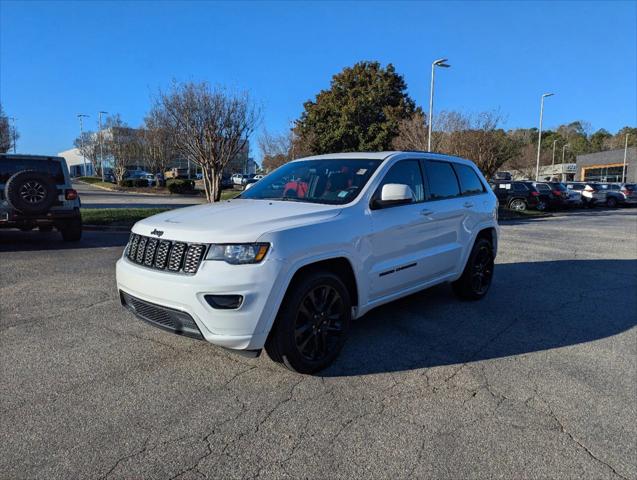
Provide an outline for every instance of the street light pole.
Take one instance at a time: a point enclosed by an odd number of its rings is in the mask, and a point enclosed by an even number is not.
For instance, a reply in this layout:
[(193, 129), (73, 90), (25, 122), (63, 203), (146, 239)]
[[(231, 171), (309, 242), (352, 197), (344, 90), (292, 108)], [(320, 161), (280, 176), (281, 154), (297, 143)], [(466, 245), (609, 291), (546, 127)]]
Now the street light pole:
[(102, 182), (106, 182), (105, 175), (103, 159), (103, 143), (102, 120), (102, 115), (109, 113), (104, 111), (99, 111), (98, 114), (99, 133), (100, 151), (100, 166), (102, 177)]
[(13, 153), (16, 154), (16, 153), (17, 133), (15, 123), (17, 119), (18, 118), (12, 117), (8, 117), (12, 124), (12, 127), (11, 134), (13, 138)]
[(627, 158), (628, 140), (629, 134), (626, 134), (625, 139), (625, 145), (623, 162), (622, 175), (622, 183), (626, 183), (626, 168)]
[(83, 118), (88, 118), (89, 116), (90, 115), (82, 114), (77, 114), (78, 120), (79, 118), (80, 128), (80, 143), (82, 151), (83, 162), (84, 172), (84, 176), (87, 176), (87, 167), (86, 158), (83, 152), (84, 148), (83, 129)]
[(570, 144), (565, 144), (562, 149), (562, 164), (564, 164), (565, 158), (565, 149), (568, 147), (570, 147)]
[(554, 140), (553, 143), (552, 160), (552, 166), (556, 165), (555, 164), (555, 152), (556, 144), (557, 140)]
[(541, 98), (540, 119), (539, 124), (538, 141), (538, 145), (536, 165), (536, 175), (535, 180), (538, 181), (539, 179), (539, 165), (540, 161), (541, 143), (542, 126), (543, 118), (544, 101), (545, 97), (548, 97), (554, 95), (553, 93), (546, 93), (542, 94)]
[(445, 62), (449, 59), (443, 58), (433, 61), (431, 67), (431, 76), (430, 91), (429, 108), (428, 131), (428, 151), (431, 151), (432, 123), (433, 125), (433, 103), (434, 91), (435, 69), (436, 66), (444, 68), (448, 68), (451, 66)]

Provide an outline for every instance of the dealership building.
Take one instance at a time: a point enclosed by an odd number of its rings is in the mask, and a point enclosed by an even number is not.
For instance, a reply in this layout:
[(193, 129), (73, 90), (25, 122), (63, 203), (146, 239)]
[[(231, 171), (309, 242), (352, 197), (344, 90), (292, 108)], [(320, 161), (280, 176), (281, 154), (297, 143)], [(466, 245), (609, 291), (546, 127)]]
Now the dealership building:
[[(622, 177), (624, 166), (625, 149), (618, 149), (576, 156), (576, 167), (575, 180), (581, 181), (600, 182), (623, 182)], [(631, 183), (637, 182), (637, 147), (631, 147), (627, 149), (625, 170), (626, 182)]]

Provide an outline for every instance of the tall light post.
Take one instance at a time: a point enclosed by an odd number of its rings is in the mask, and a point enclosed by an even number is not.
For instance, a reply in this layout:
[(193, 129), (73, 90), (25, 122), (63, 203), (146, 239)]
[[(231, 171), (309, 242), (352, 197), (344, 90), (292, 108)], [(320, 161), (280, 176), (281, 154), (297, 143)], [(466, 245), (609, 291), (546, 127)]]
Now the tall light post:
[(102, 121), (102, 115), (109, 113), (104, 111), (99, 111), (98, 114), (99, 136), (100, 150), (100, 166), (102, 177), (102, 182), (106, 181), (104, 166), (103, 159), (104, 161), (103, 154), (103, 144)]
[(540, 161), (541, 143), (542, 125), (543, 119), (544, 99), (555, 94), (551, 93), (544, 93), (541, 97), (540, 119), (539, 124), (538, 141), (538, 145), (536, 165), (536, 175), (535, 180), (538, 181), (539, 179), (539, 165)]
[(553, 142), (552, 159), (552, 166), (556, 165), (555, 164), (555, 152), (557, 140), (556, 138)]
[(433, 106), (434, 90), (435, 68), (436, 66), (449, 69), (450, 65), (446, 63), (449, 59), (443, 58), (432, 62), (431, 71), (430, 98), (429, 105), (428, 146), (428, 151), (431, 151), (432, 123), (433, 125)]
[(626, 134), (625, 141), (625, 145), (623, 162), (622, 175), (622, 183), (626, 183), (626, 166), (627, 160), (628, 140), (629, 134)]
[(77, 114), (78, 120), (79, 118), (80, 128), (80, 143), (82, 151), (83, 162), (84, 172), (84, 176), (87, 176), (87, 167), (86, 158), (83, 152), (84, 150), (83, 128), (83, 118), (88, 118), (89, 116), (90, 115), (82, 114)]
[(16, 126), (15, 123), (17, 119), (18, 118), (12, 117), (8, 117), (9, 121), (10, 119), (12, 124), (11, 134), (13, 138), (13, 153), (16, 154), (17, 134)]
[(570, 147), (570, 144), (566, 143), (562, 148), (562, 164), (564, 164), (565, 158), (565, 149), (568, 147)]

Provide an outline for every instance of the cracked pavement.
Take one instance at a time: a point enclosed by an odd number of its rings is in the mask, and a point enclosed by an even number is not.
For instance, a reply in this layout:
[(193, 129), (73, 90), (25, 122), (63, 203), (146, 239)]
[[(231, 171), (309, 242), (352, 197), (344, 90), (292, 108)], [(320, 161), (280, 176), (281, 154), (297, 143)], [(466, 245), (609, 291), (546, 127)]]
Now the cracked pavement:
[(298, 376), (275, 365), (265, 356), (248, 360), (202, 342), (175, 336), (138, 321), (119, 306), (114, 283), (114, 264), (128, 235), (89, 231), (79, 246), (64, 245), (58, 235), (0, 231), (0, 440), (0, 478), (196, 479), (201, 478), (455, 478), (548, 478), (637, 479), (637, 208), (613, 211), (580, 211), (549, 218), (504, 223), (494, 283), (486, 300), (476, 303), (458, 301), (445, 285), (378, 308), (354, 324), (351, 336), (338, 362), (319, 376)]

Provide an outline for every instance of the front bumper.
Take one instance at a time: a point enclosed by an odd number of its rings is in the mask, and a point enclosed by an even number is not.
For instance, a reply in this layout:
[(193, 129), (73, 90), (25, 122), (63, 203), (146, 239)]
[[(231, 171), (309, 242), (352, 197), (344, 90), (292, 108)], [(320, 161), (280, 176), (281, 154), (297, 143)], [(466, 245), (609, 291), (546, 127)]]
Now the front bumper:
[[(283, 262), (272, 258), (254, 265), (231, 265), (221, 261), (203, 261), (195, 275), (187, 275), (155, 270), (138, 265), (123, 257), (117, 262), (116, 269), (117, 286), (122, 295), (128, 295), (145, 302), (186, 314), (193, 319), (203, 338), (211, 343), (227, 348), (241, 350), (257, 350), (263, 348), (271, 325), (276, 315), (282, 286), (277, 283), (283, 268)], [(243, 301), (239, 308), (230, 310), (216, 309), (210, 306), (204, 297), (211, 294), (216, 295), (243, 295)]]

